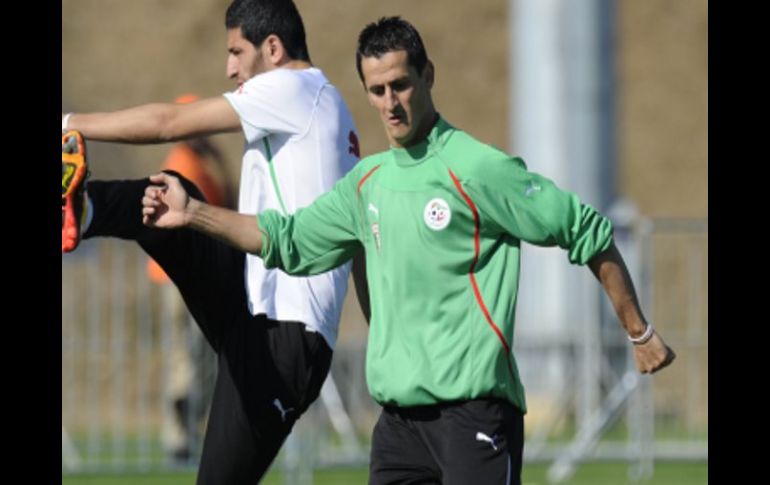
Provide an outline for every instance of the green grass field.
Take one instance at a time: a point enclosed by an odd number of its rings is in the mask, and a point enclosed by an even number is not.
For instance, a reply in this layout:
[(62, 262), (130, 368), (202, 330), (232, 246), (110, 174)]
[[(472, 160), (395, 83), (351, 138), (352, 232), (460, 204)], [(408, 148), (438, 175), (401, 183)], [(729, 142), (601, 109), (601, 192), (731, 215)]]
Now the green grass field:
[[(708, 463), (678, 463), (662, 462), (656, 463), (654, 476), (649, 480), (634, 483), (628, 479), (628, 465), (621, 463), (592, 463), (581, 466), (572, 480), (563, 483), (567, 485), (617, 485), (630, 484), (661, 485), (706, 485), (708, 481)], [(194, 483), (195, 473), (155, 473), (149, 474), (99, 475), (67, 475), (62, 477), (62, 485), (173, 485)], [(313, 485), (361, 485), (367, 483), (368, 472), (364, 469), (321, 470), (314, 475)], [(546, 485), (547, 464), (525, 465), (523, 476), (523, 485)], [(262, 481), (262, 485), (285, 485), (280, 471), (273, 471)]]

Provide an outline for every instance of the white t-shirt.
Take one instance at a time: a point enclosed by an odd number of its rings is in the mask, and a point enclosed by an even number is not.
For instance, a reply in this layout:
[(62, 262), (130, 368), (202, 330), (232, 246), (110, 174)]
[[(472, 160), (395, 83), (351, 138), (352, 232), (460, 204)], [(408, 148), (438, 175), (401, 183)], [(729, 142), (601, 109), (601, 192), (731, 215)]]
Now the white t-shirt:
[[(291, 214), (313, 202), (317, 197), (326, 192), (353, 167), (360, 157), (357, 134), (351, 115), (338, 91), (318, 68), (298, 70), (278, 68), (255, 76), (234, 92), (224, 94), (240, 117), (246, 140), (240, 182), (239, 213), (256, 214), (267, 209), (274, 209), (285, 214)], [(310, 277), (290, 276), (279, 270), (267, 270), (259, 257), (247, 255), (245, 272), (249, 306), (251, 314), (265, 314), (269, 319), (304, 322), (310, 329), (320, 332), (333, 350), (336, 341), (339, 319), (347, 287), (350, 263), (323, 274)]]

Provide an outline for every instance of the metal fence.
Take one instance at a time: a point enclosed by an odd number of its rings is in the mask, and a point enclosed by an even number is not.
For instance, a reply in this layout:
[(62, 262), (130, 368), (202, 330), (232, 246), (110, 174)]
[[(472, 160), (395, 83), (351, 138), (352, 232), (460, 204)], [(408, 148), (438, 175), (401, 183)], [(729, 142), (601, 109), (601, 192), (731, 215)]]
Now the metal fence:
[[(146, 279), (146, 257), (133, 243), (107, 239), (84, 242), (77, 252), (62, 256), (62, 472), (133, 471), (196, 466), (204, 420), (215, 363), (199, 337), (197, 328), (175, 306), (179, 300)], [(615, 236), (633, 273), (646, 314), (679, 355), (674, 365), (654, 377), (640, 376), (633, 367), (630, 348), (604, 296), (600, 302), (601, 371), (590, 384), (580, 369), (578, 356), (584, 342), (572, 340), (517, 340), (514, 351), (523, 363), (546, 351), (562, 355), (562, 388), (546, 395), (529, 394), (530, 412), (526, 418), (525, 462), (551, 461), (550, 478), (554, 483), (569, 476), (580, 462), (599, 459), (629, 460), (632, 477), (650, 476), (655, 458), (708, 460), (708, 220), (642, 220), (628, 231), (618, 230)], [(336, 349), (331, 373), (320, 398), (300, 420), (274, 465), (285, 470), (286, 483), (309, 483), (310, 469), (340, 465), (365, 466), (368, 460), (368, 439), (380, 410), (367, 393), (364, 375), (365, 331), (352, 336), (342, 332)], [(190, 456), (174, 456), (172, 424), (179, 416), (177, 374), (182, 372), (189, 389), (182, 414)], [(576, 407), (581, 386), (597, 385), (603, 398), (584, 419), (577, 418)], [(521, 367), (525, 384), (548, 378), (549, 370)], [(178, 365), (180, 349), (184, 358), (199, 363), (191, 368)], [(185, 358), (184, 349), (193, 349)]]

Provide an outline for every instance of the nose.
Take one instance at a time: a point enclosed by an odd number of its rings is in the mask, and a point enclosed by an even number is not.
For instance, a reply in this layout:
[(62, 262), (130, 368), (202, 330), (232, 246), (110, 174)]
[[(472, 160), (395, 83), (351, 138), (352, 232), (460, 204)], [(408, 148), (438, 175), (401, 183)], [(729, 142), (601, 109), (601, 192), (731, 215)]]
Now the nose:
[(238, 62), (236, 57), (231, 55), (228, 58), (226, 66), (226, 74), (229, 79), (233, 79), (237, 77), (239, 67)]
[(387, 87), (385, 94), (385, 104), (387, 109), (392, 112), (399, 104), (399, 99), (398, 101), (397, 93), (391, 88)]

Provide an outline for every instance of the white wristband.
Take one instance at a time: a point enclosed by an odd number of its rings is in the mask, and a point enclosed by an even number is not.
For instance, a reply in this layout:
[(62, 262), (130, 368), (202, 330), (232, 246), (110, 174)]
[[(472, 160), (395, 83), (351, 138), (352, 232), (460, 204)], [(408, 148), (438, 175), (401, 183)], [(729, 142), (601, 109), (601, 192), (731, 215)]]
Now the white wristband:
[(648, 324), (643, 334), (639, 338), (634, 338), (629, 335), (627, 339), (635, 345), (639, 345), (644, 344), (649, 341), (653, 334), (654, 329), (652, 324)]
[(69, 119), (72, 115), (74, 113), (69, 113), (65, 114), (62, 118), (62, 132), (64, 132), (68, 131), (68, 125)]

